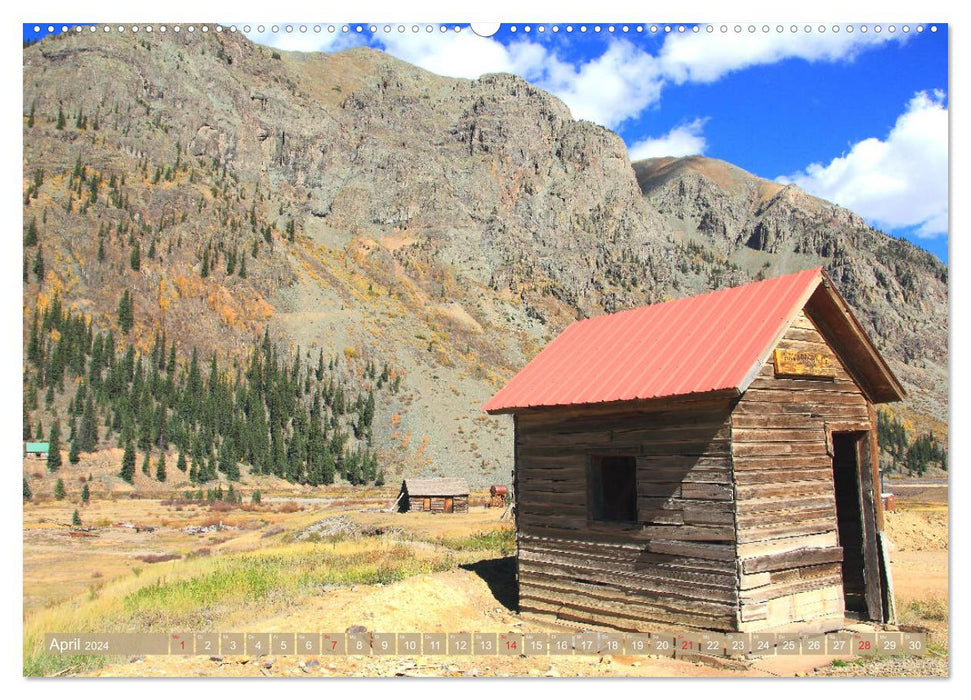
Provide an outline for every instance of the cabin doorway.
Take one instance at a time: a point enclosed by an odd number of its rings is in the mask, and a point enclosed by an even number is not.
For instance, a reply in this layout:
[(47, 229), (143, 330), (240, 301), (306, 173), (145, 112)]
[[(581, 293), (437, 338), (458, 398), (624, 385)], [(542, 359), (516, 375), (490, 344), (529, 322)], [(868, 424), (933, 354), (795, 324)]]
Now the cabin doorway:
[(869, 436), (868, 431), (832, 432), (832, 456), (839, 543), (843, 550), (842, 573), (845, 609), (848, 615), (882, 622), (882, 594), (872, 474), (870, 467)]

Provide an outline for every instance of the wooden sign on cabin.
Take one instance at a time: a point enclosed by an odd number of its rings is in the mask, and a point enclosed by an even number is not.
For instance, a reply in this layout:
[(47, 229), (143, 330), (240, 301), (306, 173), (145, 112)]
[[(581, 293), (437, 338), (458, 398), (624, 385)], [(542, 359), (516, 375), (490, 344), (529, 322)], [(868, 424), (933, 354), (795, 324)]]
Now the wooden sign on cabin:
[(836, 378), (836, 369), (830, 356), (819, 353), (791, 349), (775, 348), (774, 353), (774, 366), (776, 376), (792, 376), (796, 377), (807, 376), (829, 378)]

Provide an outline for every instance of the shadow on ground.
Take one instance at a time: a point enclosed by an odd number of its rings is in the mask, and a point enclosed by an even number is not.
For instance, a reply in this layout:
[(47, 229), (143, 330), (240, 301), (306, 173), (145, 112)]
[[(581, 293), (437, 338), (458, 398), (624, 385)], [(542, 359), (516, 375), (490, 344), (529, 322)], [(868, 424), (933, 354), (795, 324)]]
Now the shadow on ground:
[(462, 565), (461, 568), (472, 572), (479, 576), (488, 586), (495, 599), (503, 606), (512, 611), (517, 611), (516, 563), (514, 557), (505, 557), (503, 558), (490, 559)]

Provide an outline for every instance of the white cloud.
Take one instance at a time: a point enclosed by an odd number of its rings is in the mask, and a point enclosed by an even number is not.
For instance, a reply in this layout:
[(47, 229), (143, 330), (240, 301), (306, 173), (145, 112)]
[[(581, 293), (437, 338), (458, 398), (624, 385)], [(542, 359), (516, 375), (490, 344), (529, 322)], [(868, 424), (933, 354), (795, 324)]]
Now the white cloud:
[(676, 127), (660, 137), (644, 139), (633, 144), (629, 149), (630, 159), (634, 161), (658, 157), (680, 157), (694, 155), (702, 155), (707, 147), (707, 142), (702, 132), (706, 119), (698, 118), (690, 122)]
[(754, 66), (770, 64), (793, 58), (815, 61), (835, 62), (851, 60), (866, 49), (891, 41), (903, 41), (907, 35), (900, 33), (851, 32), (799, 33), (795, 36), (787, 32), (779, 33), (772, 28), (769, 32), (752, 34), (728, 32), (672, 34), (668, 36), (658, 56), (665, 78), (678, 84), (686, 82), (706, 83), (715, 81), (731, 72)]
[[(443, 76), (475, 79), (486, 73), (501, 72), (522, 72), (529, 65), (519, 65), (511, 50), (493, 39), (481, 37), (469, 31), (459, 33), (435, 31), (431, 33), (393, 33), (379, 36), (378, 40), (390, 54), (409, 63)], [(540, 46), (532, 46), (537, 59), (541, 61), (545, 52)]]
[(879, 226), (893, 229), (917, 227), (917, 235), (931, 237), (946, 234), (948, 229), (948, 114), (943, 92), (936, 91), (932, 93), (920, 92), (913, 97), (885, 139), (869, 138), (857, 143), (844, 155), (833, 159), (829, 164), (813, 163), (800, 172), (777, 178), (780, 183), (792, 182), (812, 194), (849, 208)]
[(553, 56), (548, 57), (543, 73), (536, 82), (541, 87), (555, 94), (569, 106), (574, 117), (593, 121), (613, 129), (626, 120), (639, 114), (645, 109), (659, 100), (663, 82), (658, 74), (656, 59), (648, 53), (623, 40), (616, 40), (610, 43), (606, 51), (598, 57), (577, 66), (562, 62)]

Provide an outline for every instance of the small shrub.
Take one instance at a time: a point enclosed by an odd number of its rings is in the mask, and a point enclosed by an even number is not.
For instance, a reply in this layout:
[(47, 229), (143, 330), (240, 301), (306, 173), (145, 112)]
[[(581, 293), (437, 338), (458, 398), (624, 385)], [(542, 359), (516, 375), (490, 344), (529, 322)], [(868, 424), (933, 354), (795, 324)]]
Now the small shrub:
[(183, 558), (178, 554), (171, 553), (167, 554), (149, 554), (136, 557), (140, 561), (151, 564), (174, 560)]

